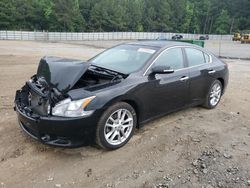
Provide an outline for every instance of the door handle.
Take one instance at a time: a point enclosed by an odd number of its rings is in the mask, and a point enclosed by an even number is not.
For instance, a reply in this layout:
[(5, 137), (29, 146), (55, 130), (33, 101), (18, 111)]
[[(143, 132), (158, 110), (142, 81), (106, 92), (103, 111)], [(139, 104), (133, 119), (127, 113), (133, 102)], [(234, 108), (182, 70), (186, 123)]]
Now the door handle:
[(189, 79), (189, 77), (188, 76), (184, 76), (180, 78), (180, 81), (185, 81)]
[(209, 69), (208, 74), (213, 74), (217, 71), (213, 70), (210, 70)]

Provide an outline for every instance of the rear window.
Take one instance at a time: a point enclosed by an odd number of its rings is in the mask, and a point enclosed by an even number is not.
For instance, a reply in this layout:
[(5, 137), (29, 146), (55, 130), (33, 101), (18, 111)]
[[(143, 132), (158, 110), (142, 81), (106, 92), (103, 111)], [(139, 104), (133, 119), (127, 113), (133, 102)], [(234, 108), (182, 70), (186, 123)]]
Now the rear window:
[(191, 48), (187, 48), (185, 49), (187, 57), (187, 58), (189, 65), (189, 67), (195, 66), (207, 63), (205, 61), (204, 54), (203, 52), (197, 49)]
[(204, 53), (205, 62), (208, 63), (210, 62), (210, 56), (208, 54)]

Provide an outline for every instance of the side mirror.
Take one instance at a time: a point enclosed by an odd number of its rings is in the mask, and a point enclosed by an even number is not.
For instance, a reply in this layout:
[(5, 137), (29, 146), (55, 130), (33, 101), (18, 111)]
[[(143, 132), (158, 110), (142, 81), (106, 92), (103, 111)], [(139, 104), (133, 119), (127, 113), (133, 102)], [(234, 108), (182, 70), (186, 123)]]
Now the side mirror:
[(169, 74), (174, 73), (174, 70), (172, 69), (168, 66), (156, 66), (152, 68), (152, 70), (151, 74), (155, 75), (156, 74)]

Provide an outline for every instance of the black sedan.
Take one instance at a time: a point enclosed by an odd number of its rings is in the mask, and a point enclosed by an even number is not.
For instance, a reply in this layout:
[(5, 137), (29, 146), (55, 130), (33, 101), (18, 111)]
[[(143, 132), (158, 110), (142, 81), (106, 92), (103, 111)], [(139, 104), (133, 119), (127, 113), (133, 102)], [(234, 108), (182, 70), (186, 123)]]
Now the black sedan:
[(144, 123), (161, 116), (187, 107), (201, 105), (209, 109), (216, 108), (226, 88), (228, 81), (228, 66), (206, 50), (194, 45), (179, 42), (163, 41), (146, 41), (118, 45), (105, 51), (86, 62), (77, 60), (54, 57), (45, 57), (41, 59), (37, 72), (22, 88), (16, 92), (15, 107), (18, 117), (18, 121), (21, 127), (27, 134), (43, 143), (56, 146), (75, 147), (88, 143), (95, 143), (104, 149), (117, 149), (126, 144), (132, 136), (135, 129)]
[(172, 40), (179, 40), (183, 39), (183, 36), (178, 34), (177, 34), (173, 36), (172, 35)]
[(206, 36), (201, 36), (200, 35), (199, 40), (209, 40), (209, 35), (204, 35)]

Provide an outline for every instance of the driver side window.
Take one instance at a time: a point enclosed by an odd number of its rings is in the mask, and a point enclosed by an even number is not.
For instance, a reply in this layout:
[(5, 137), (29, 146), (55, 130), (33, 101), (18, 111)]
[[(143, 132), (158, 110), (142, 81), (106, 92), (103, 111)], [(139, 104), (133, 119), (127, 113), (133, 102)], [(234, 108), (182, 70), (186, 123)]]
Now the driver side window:
[(154, 66), (168, 66), (171, 68), (169, 69), (177, 70), (183, 68), (184, 68), (184, 64), (183, 57), (182, 49), (180, 48), (175, 48), (167, 50), (160, 55), (156, 61), (155, 60)]

